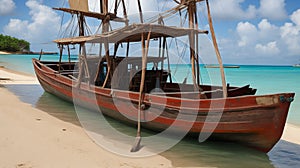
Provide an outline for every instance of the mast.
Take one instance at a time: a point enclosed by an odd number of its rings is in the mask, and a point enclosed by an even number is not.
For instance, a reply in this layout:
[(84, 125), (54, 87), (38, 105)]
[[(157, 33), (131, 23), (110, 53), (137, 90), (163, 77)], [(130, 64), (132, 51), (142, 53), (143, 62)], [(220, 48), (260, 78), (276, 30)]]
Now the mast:
[[(85, 17), (89, 17), (96, 18), (101, 20), (103, 25), (102, 28), (102, 33), (108, 32), (109, 31), (109, 27), (110, 21), (111, 20), (118, 22), (124, 22), (127, 26), (128, 22), (126, 9), (124, 9), (124, 15), (126, 19), (117, 17), (117, 12), (116, 14), (117, 9), (114, 10), (114, 13), (110, 13), (108, 7), (108, 0), (100, 0), (100, 12), (102, 13), (95, 12), (91, 12), (89, 11), (88, 0), (68, 0), (70, 8), (53, 8), (53, 9), (62, 11), (70, 13), (72, 15), (77, 15), (78, 29), (78, 33), (79, 37), (84, 36), (86, 36), (85, 29), (86, 31), (86, 24)], [(85, 78), (89, 78), (90, 77), (88, 73), (89, 73), (87, 65), (87, 55), (84, 43), (78, 43), (80, 47), (79, 48), (79, 58), (80, 56), (79, 63), (80, 68), (79, 73), (79, 77), (77, 87), (79, 87), (82, 79), (82, 75), (83, 75), (85, 71)], [(112, 75), (111, 72), (111, 65), (109, 55), (109, 46), (108, 42), (102, 42), (104, 43), (105, 53), (107, 64), (108, 70), (106, 78), (103, 84), (104, 88), (108, 80), (108, 77)], [(123, 8), (125, 8), (125, 4), (124, 0), (122, 0)], [(60, 43), (60, 48), (62, 48), (64, 44)], [(119, 6), (116, 2), (115, 7)], [(98, 75), (99, 73), (100, 68), (97, 72)], [(66, 44), (64, 45), (68, 45), (70, 44)], [(101, 63), (101, 61), (98, 62)]]
[[(189, 34), (190, 50), (190, 56), (192, 68), (192, 76), (194, 88), (195, 91), (199, 91), (199, 85), (197, 84), (196, 77), (195, 60), (196, 53), (195, 52), (195, 33), (193, 32), (191, 32), (190, 36)], [(194, 1), (189, 1), (187, 5), (188, 5), (188, 9), (189, 23), (189, 28), (194, 29), (195, 27), (195, 20), (196, 6), (196, 2)], [(186, 3), (186, 0), (182, 0), (182, 2)], [(198, 64), (197, 66), (199, 66)]]
[[(195, 46), (196, 60), (196, 66), (197, 64), (196, 69), (197, 79), (197, 83), (200, 87), (200, 72), (199, 57), (199, 35), (195, 33), (196, 42)], [(198, 19), (197, 14), (197, 7), (194, 12), (195, 12), (195, 29), (199, 29)]]
[[(85, 78), (89, 79), (89, 74), (87, 62), (86, 51), (85, 45), (82, 43), (78, 46), (80, 46), (79, 51), (79, 73), (78, 84), (75, 86), (79, 88), (82, 81), (83, 74), (84, 72)], [(88, 1), (86, 0), (83, 1), (69, 0), (69, 3), (71, 8), (80, 10), (89, 12), (88, 11)], [(78, 12), (77, 14), (79, 31), (79, 36), (85, 36), (85, 27), (84, 22), (85, 24), (85, 18), (82, 12)], [(74, 3), (72, 6), (72, 2)], [(75, 2), (72, 1), (77, 1)], [(83, 5), (81, 4), (84, 3)], [(75, 5), (77, 6), (74, 6)]]
[(209, 24), (212, 38), (214, 46), (218, 61), (220, 67), (220, 71), (222, 80), (222, 84), (223, 96), (225, 99), (227, 96), (227, 88), (226, 84), (224, 68), (222, 60), (219, 49), (218, 50), (218, 45), (217, 43), (215, 34), (212, 22), (212, 18), (211, 16), (209, 4), (208, 0), (206, 0), (207, 9), (208, 15)]
[[(121, 19), (121, 21), (124, 21), (125, 25), (128, 26), (128, 21), (127, 12), (124, 0), (118, 1), (120, 2), (118, 4), (117, 0), (115, 2), (115, 7), (114, 12), (113, 14), (109, 13), (108, 8), (108, 0), (100, 0), (100, 11), (103, 16), (105, 16), (106, 17), (102, 18), (102, 33), (109, 32), (110, 20), (115, 17), (114, 21), (120, 21), (120, 18), (116, 17), (117, 13), (117, 9), (120, 3), (122, 3), (124, 19)], [(109, 52), (109, 46), (108, 42), (104, 42), (102, 43), (100, 43), (99, 56), (100, 57), (98, 63), (97, 70), (94, 80), (95, 84), (99, 76), (101, 69), (102, 55), (102, 48), (103, 43), (104, 43), (105, 54), (105, 58), (107, 62), (107, 67), (108, 69), (107, 74), (103, 83), (102, 86), (104, 88), (108, 81), (109, 77), (111, 77), (111, 64)], [(120, 44), (115, 44), (114, 53), (114, 58), (116, 55), (117, 49), (119, 45)], [(129, 52), (129, 41), (127, 44), (127, 52)]]
[(78, 19), (79, 32), (79, 36), (84, 36), (85, 34), (84, 22), (85, 18), (84, 20), (84, 15), (82, 13), (78, 13), (78, 17), (77, 15)]
[[(106, 40), (104, 43), (105, 55), (107, 63), (107, 68), (108, 68), (106, 77), (102, 87), (104, 88), (107, 83), (108, 80), (111, 75), (111, 63), (109, 55), (110, 51), (109, 53), (109, 44)], [(106, 18), (102, 20), (102, 25), (103, 25), (102, 29), (102, 33), (105, 33), (109, 31), (109, 18)], [(102, 10), (104, 15), (108, 14), (108, 0), (101, 0), (101, 3), (100, 3), (102, 7), (101, 12)]]
[(141, 23), (145, 22), (143, 20), (143, 15), (141, 5), (140, 0), (137, 0), (138, 4), (138, 6), (140, 18)]

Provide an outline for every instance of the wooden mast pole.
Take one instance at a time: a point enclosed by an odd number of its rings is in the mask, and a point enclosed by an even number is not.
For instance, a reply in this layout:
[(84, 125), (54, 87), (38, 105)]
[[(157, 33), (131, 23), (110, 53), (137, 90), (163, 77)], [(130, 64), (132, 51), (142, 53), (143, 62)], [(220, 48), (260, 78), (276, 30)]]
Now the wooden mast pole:
[(84, 17), (82, 13), (80, 12), (79, 11), (78, 18), (79, 32), (79, 36), (84, 36), (85, 35), (84, 30)]
[[(162, 60), (164, 60), (165, 59), (166, 45), (167, 47), (166, 39), (167, 38), (163, 37), (163, 45), (162, 43), (163, 47), (162, 52), (161, 58), (162, 56)], [(163, 70), (164, 66), (163, 61), (162, 61), (161, 66), (161, 70)]]
[(97, 68), (97, 72), (94, 78), (94, 83), (96, 84), (98, 80), (99, 74), (100, 76), (100, 71), (102, 59), (102, 43), (100, 43), (99, 50), (99, 59)]
[[(109, 50), (109, 45), (107, 41), (104, 42), (105, 53), (107, 64), (107, 68), (108, 68), (106, 77), (104, 82), (102, 86), (104, 88), (106, 85), (108, 80), (111, 75), (111, 63), (109, 53), (110, 53)], [(108, 32), (109, 30), (109, 18), (107, 18), (103, 20), (103, 24), (102, 33)], [(101, 2), (103, 9), (102, 9), (105, 15), (106, 14), (108, 13), (108, 0), (102, 0), (102, 4)]]
[(60, 52), (59, 65), (58, 69), (59, 67), (59, 70), (58, 70), (60, 74), (61, 70), (61, 66), (63, 51), (63, 45), (61, 45), (63, 44), (59, 45)]
[(68, 53), (68, 57), (69, 69), (71, 69), (71, 58), (70, 47), (71, 46), (67, 45)]
[[(123, 13), (125, 20), (126, 18), (125, 25), (126, 26), (130, 25), (129, 24), (127, 13), (126, 6), (125, 7), (125, 2), (126, 1), (122, 0)], [(126, 52), (126, 63), (128, 66), (128, 60), (130, 48), (130, 43), (128, 39), (127, 43)], [(131, 75), (130, 78), (131, 80)]]
[(217, 43), (215, 34), (212, 22), (212, 20), (209, 4), (208, 0), (206, 0), (207, 9), (208, 15), (209, 24), (212, 38), (214, 46), (218, 61), (220, 67), (220, 71), (222, 80), (222, 84), (223, 96), (225, 99), (227, 96), (227, 90), (225, 76), (224, 68), (222, 60), (219, 49), (218, 50), (218, 45)]
[(139, 11), (140, 19), (141, 23), (143, 23), (143, 17), (141, 5), (140, 0), (137, 0), (138, 4)]
[[(148, 50), (151, 34), (151, 29), (148, 33), (147, 42), (147, 46), (145, 43), (145, 36), (143, 32), (141, 34), (142, 53), (142, 70), (140, 87), (139, 94), (138, 110), (137, 123), (137, 133), (135, 141), (130, 151), (132, 152), (136, 152), (139, 151), (140, 147), (141, 137), (141, 116), (143, 96), (145, 81), (146, 72), (147, 64), (147, 60)], [(143, 18), (141, 5), (140, 0), (137, 0), (139, 9), (140, 19), (141, 23), (143, 23)]]
[(125, 24), (127, 27), (129, 23), (128, 22), (127, 9), (126, 11), (125, 1), (123, 0), (122, 0), (123, 14), (125, 19), (126, 19)]
[[(196, 81), (196, 77), (195, 62), (195, 36), (193, 31), (189, 36), (190, 46), (190, 56), (192, 67), (192, 74), (194, 89), (195, 91), (199, 91), (199, 88)], [(189, 3), (188, 1), (188, 6), (189, 24), (189, 28), (194, 29), (195, 25), (194, 20), (195, 7), (196, 7), (195, 1), (190, 1)]]
[[(199, 34), (197, 33), (195, 33), (196, 42), (195, 46), (196, 60), (196, 69), (197, 83), (199, 87), (200, 85), (200, 72), (199, 57)], [(199, 27), (197, 13), (197, 7), (196, 7), (194, 12), (195, 18), (195, 29), (197, 29), (198, 31)]]
[[(85, 45), (81, 43), (79, 49), (79, 68), (78, 83), (76, 84), (76, 88), (79, 88), (81, 84), (82, 80), (82, 76), (84, 71), (83, 66), (85, 63), (83, 62), (87, 61), (85, 59), (86, 57), (82, 55), (82, 50), (84, 46)], [(84, 18), (83, 14), (79, 12), (77, 15), (78, 19), (79, 35), (79, 36), (83, 36), (85, 35), (84, 32)]]
[(103, 10), (104, 9), (103, 4), (103, 0), (100, 0), (100, 13), (104, 13)]

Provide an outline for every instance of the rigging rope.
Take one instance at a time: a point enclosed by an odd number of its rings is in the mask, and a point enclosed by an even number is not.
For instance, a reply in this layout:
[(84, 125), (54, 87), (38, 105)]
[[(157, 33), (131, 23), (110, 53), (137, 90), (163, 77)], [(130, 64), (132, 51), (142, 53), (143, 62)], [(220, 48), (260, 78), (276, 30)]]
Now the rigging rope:
[(165, 18), (169, 17), (173, 15), (177, 12), (186, 8), (186, 6), (184, 5), (177, 5), (177, 6), (171, 9), (158, 14), (159, 15), (154, 16), (150, 18), (149, 19), (148, 23), (153, 23), (157, 22), (160, 18)]

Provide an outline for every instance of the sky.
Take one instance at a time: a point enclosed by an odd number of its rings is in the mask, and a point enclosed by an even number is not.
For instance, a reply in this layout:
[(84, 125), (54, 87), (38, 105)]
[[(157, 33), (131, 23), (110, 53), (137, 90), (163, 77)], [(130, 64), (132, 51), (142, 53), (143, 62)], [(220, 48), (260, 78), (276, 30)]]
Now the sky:
[[(299, 0), (210, 0), (212, 13), (216, 34), (223, 59), (225, 64), (280, 65), (291, 65), (300, 62), (300, 4)], [(66, 6), (67, 0), (0, 0), (0, 34), (8, 35), (27, 40), (31, 43), (31, 50), (36, 51), (43, 49), (46, 51), (57, 51), (56, 44), (51, 41), (58, 38), (58, 34), (61, 24), (62, 13), (51, 9), (53, 7), (59, 7)], [(141, 0), (143, 5), (142, 7), (144, 11), (154, 11), (165, 5), (162, 0)], [(130, 5), (132, 12), (138, 8)], [(125, 0), (130, 2), (131, 0)]]

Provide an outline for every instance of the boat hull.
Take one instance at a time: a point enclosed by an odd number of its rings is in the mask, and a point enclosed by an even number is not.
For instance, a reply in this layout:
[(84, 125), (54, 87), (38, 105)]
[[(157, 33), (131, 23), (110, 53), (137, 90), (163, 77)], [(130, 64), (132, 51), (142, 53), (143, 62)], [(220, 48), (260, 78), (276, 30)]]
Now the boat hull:
[[(199, 133), (206, 133), (211, 134), (211, 138), (236, 142), (259, 150), (263, 152), (268, 152), (279, 140), (283, 132), (290, 104), (294, 97), (294, 93), (284, 93), (280, 94), (257, 96), (241, 96), (228, 98), (208, 99), (194, 99), (178, 97), (173, 97), (151, 94), (146, 94), (143, 98), (142, 127), (156, 131), (162, 131), (172, 127), (171, 131), (175, 133), (182, 132), (186, 132), (190, 135), (199, 135)], [(100, 108), (103, 114), (132, 125), (136, 125), (137, 117), (137, 106), (139, 98), (139, 93), (134, 92), (97, 87), (83, 83), (77, 89), (74, 80), (58, 73), (33, 58), (34, 69), (37, 77), (44, 90), (59, 97), (71, 102), (76, 101), (76, 104), (94, 110)]]

